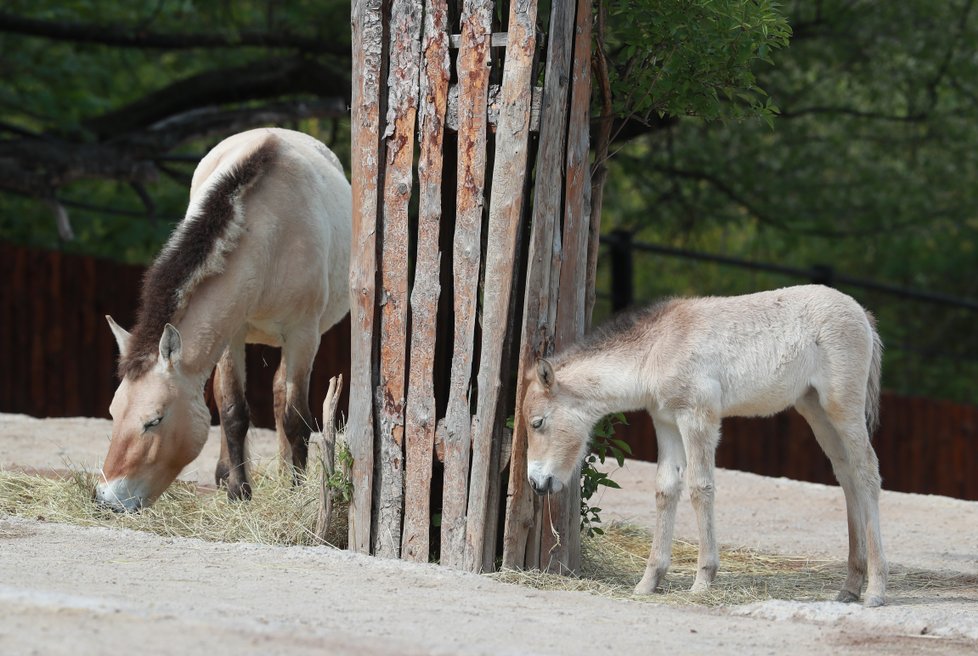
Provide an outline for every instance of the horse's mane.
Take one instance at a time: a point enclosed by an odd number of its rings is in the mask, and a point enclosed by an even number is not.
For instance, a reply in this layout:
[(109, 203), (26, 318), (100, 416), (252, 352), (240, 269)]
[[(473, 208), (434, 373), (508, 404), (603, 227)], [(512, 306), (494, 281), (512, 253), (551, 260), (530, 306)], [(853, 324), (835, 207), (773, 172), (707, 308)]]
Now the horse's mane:
[(215, 176), (215, 180), (192, 204), (185, 219), (180, 222), (144, 278), (136, 324), (132, 331), (127, 354), (120, 359), (118, 369), (119, 378), (138, 378), (151, 368), (157, 359), (159, 341), (167, 322), (174, 323), (186, 308), (192, 294), (203, 280), (223, 271), (227, 254), (234, 249), (243, 230), (239, 199), (249, 186), (254, 183), (273, 161), (276, 154), (276, 138), (268, 137), (259, 147), (246, 157)]

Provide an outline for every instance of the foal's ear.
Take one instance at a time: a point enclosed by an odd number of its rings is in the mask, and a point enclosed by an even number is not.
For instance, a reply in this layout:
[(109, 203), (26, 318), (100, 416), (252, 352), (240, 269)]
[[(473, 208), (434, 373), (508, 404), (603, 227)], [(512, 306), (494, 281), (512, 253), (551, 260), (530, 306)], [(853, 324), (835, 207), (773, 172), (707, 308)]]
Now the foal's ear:
[(180, 359), (182, 344), (181, 336), (176, 328), (168, 322), (165, 326), (159, 345), (159, 355), (161, 363), (165, 363), (168, 367), (172, 367), (178, 363)]
[(120, 356), (125, 357), (128, 353), (131, 334), (116, 323), (110, 315), (104, 315), (114, 336), (120, 351)]
[(555, 373), (552, 365), (547, 359), (539, 359), (537, 362), (537, 372), (539, 380), (545, 389), (550, 390), (554, 387), (556, 381), (555, 378)]

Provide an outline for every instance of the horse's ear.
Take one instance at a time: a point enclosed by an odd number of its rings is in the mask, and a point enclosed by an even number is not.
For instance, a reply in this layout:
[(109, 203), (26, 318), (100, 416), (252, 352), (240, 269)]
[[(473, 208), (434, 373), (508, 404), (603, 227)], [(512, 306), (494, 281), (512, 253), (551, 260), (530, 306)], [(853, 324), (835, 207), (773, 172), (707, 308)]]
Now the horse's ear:
[(172, 324), (166, 323), (159, 345), (159, 353), (160, 361), (171, 367), (175, 365), (179, 362), (181, 353), (182, 343), (181, 337), (177, 329)]
[(125, 357), (128, 353), (131, 334), (116, 323), (110, 315), (104, 315), (114, 336), (120, 351), (121, 356)]
[(540, 382), (545, 389), (550, 390), (554, 387), (556, 382), (554, 369), (551, 363), (545, 359), (540, 359), (537, 363), (537, 374)]

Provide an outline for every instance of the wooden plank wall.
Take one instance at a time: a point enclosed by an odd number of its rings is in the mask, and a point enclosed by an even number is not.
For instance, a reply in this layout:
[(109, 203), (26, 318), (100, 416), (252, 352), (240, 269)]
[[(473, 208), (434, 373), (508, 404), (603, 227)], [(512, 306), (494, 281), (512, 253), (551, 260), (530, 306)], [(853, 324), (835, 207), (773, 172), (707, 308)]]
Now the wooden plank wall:
[[(978, 443), (978, 407), (946, 401), (884, 393), (881, 402), (881, 426), (872, 441), (879, 459), (884, 490), (943, 495), (978, 501), (978, 459), (974, 456)], [(836, 483), (829, 461), (820, 449), (804, 419), (794, 409), (769, 418), (732, 418), (724, 421), (717, 456), (717, 466), (772, 476), (829, 484)], [(630, 413), (628, 426), (618, 426), (616, 435), (628, 441), (636, 458), (654, 462), (657, 456), (654, 429), (646, 413)]]
[[(88, 257), (26, 248), (0, 243), (0, 412), (22, 413), (42, 417), (86, 416), (108, 418), (108, 408), (117, 384), (115, 370), (118, 355), (116, 345), (103, 316), (110, 313), (122, 326), (130, 328), (134, 322), (144, 268)], [(247, 364), (249, 406), (255, 426), (274, 428), (272, 380), (279, 361), (279, 349), (254, 345), (248, 347)], [(313, 408), (317, 408), (325, 397), (330, 377), (339, 373), (349, 376), (350, 325), (348, 317), (322, 337), (310, 389)], [(341, 415), (345, 415), (349, 395), (344, 393), (339, 404)]]

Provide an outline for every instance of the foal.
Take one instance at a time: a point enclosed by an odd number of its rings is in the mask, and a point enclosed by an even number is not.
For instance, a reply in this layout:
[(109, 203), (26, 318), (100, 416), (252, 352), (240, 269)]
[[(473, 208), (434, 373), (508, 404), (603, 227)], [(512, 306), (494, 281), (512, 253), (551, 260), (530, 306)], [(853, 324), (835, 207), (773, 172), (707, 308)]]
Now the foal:
[(865, 606), (883, 605), (888, 570), (880, 537), (878, 503), (881, 476), (870, 438), (878, 423), (882, 345), (872, 316), (848, 295), (827, 287), (806, 285), (741, 296), (673, 299), (621, 317), (549, 361), (541, 359), (527, 384), (522, 413), (528, 427), (528, 478), (537, 493), (544, 494), (562, 489), (587, 451), (590, 431), (600, 418), (612, 412), (646, 409), (653, 419), (657, 439), (656, 520), (652, 549), (645, 572), (634, 592), (648, 594), (659, 588), (670, 564), (674, 516), (685, 476), (699, 529), (699, 557), (693, 592), (707, 590), (715, 576), (719, 561), (714, 526), (714, 468), (722, 418), (732, 416), (768, 416), (793, 405), (807, 421), (831, 464), (846, 497), (849, 537), (848, 575), (837, 600), (847, 602), (857, 601), (868, 575)]

